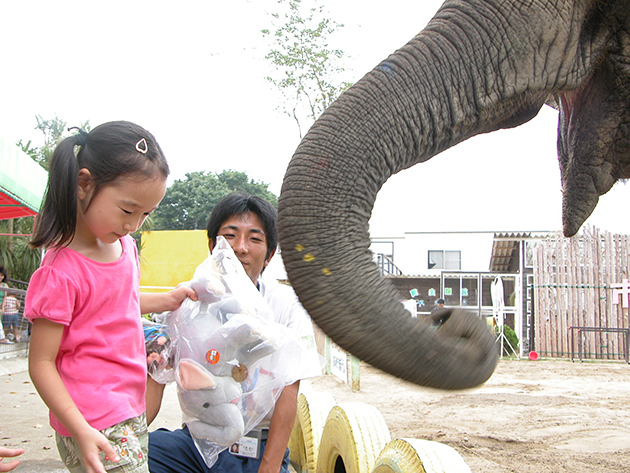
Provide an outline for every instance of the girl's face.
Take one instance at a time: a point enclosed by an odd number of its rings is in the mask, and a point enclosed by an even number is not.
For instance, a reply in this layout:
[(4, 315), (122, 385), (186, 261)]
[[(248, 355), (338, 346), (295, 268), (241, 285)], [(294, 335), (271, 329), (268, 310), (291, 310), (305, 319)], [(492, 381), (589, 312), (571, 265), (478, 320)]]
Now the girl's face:
[(111, 244), (128, 234), (132, 233), (139, 229), (148, 215), (154, 211), (164, 196), (166, 188), (166, 180), (160, 177), (128, 176), (120, 177), (104, 187), (94, 196), (94, 184), (87, 169), (81, 169), (79, 179), (79, 210), (77, 230), (77, 235), (81, 229), (87, 237), (93, 236), (105, 243)]

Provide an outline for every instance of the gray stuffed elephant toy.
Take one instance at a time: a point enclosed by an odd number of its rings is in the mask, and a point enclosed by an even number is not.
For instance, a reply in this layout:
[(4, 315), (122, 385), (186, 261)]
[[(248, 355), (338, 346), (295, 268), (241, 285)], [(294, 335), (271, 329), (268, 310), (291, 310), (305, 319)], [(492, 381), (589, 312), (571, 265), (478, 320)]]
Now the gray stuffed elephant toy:
[(231, 294), (222, 282), (219, 269), (215, 265), (190, 282), (198, 297), (198, 301), (186, 301), (195, 310), (188, 313), (191, 317), (179, 317), (177, 324), (178, 338), (176, 378), (180, 403), (183, 412), (190, 417), (186, 422), (193, 437), (210, 441), (227, 447), (240, 439), (245, 432), (244, 407), (242, 401), (243, 391), (242, 384), (247, 382), (250, 377), (249, 371), (256, 362), (274, 353), (280, 344), (272, 330), (264, 321), (253, 315)]
[(296, 151), (286, 171), (279, 201), (279, 226), (280, 244), (287, 274), (299, 298), (318, 326), (342, 347), (374, 366), (414, 383), (443, 389), (462, 389), (480, 385), (492, 375), (499, 355), (491, 332), (479, 317), (459, 311), (446, 311), (437, 331), (428, 320), (409, 318), (394, 292), (372, 261), (368, 224), (378, 191), (390, 176), (423, 161), (477, 134), (518, 126), (533, 118), (545, 103), (559, 109), (558, 153), (562, 178), (564, 233), (573, 236), (598, 203), (599, 196), (607, 192), (617, 180), (630, 178), (630, 0), (447, 0), (422, 32), (379, 64), (332, 104), (309, 130)]
[(182, 411), (191, 418), (186, 423), (192, 435), (200, 439), (207, 439), (222, 445), (227, 446), (237, 441), (244, 433), (244, 419), (238, 404), (242, 394), (242, 389), (239, 383), (231, 377), (216, 377), (207, 372), (201, 365), (190, 359), (182, 359), (178, 367), (178, 395)]
[[(186, 423), (192, 435), (198, 439), (205, 439), (227, 447), (239, 439), (245, 434), (244, 412), (247, 408), (242, 403), (243, 390), (242, 383), (246, 383), (250, 377), (249, 371), (257, 361), (275, 352), (277, 345), (272, 334), (254, 317), (246, 315), (235, 315), (209, 338), (194, 341), (195, 350), (182, 350), (176, 372), (179, 399), (182, 410), (190, 418)], [(204, 320), (213, 325), (215, 317), (212, 313), (207, 313), (201, 317), (197, 317), (200, 328)]]
[[(155, 362), (150, 374), (159, 383), (177, 382), (179, 398), (185, 421), (196, 444), (208, 466), (212, 464), (221, 450), (237, 441), (271, 411), (284, 387), (295, 382), (308, 364), (308, 357), (302, 357), (303, 348), (301, 342), (289, 328), (274, 322), (267, 303), (254, 285), (228, 243), (223, 237), (218, 237), (212, 255), (199, 266), (189, 284), (195, 290), (198, 300), (186, 299), (178, 309), (166, 315), (168, 325), (150, 324), (145, 330), (149, 359)], [(153, 353), (148, 349), (156, 344)]]

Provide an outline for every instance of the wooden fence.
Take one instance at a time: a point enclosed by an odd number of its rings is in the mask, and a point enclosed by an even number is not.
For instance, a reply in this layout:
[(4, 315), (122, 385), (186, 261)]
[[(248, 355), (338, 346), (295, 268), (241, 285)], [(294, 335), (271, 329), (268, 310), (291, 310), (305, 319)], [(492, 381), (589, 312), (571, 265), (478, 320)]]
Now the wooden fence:
[(571, 357), (580, 355), (586, 359), (627, 360), (628, 336), (629, 329), (628, 308), (623, 307), (625, 299), (627, 305), (629, 294), (618, 288), (629, 278), (630, 236), (613, 234), (589, 227), (570, 239), (558, 234), (541, 241), (534, 249), (534, 303), (535, 349), (543, 357)]

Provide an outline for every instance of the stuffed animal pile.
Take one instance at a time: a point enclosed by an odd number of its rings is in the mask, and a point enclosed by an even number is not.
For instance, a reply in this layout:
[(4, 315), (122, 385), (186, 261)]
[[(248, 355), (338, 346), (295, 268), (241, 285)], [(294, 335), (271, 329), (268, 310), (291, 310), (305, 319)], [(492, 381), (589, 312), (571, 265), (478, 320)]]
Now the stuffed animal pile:
[(220, 236), (212, 255), (198, 267), (190, 284), (198, 296), (198, 301), (186, 300), (179, 309), (168, 314), (165, 325), (146, 325), (145, 330), (150, 375), (159, 383), (175, 381), (178, 387), (178, 395), (184, 418), (192, 436), (210, 467), (220, 451), (236, 442), (263, 419), (271, 411), (282, 388), (296, 380), (295, 368), (289, 360), (300, 360), (300, 349), (297, 341), (286, 327), (269, 321), (270, 309), (247, 275), (227, 242)]

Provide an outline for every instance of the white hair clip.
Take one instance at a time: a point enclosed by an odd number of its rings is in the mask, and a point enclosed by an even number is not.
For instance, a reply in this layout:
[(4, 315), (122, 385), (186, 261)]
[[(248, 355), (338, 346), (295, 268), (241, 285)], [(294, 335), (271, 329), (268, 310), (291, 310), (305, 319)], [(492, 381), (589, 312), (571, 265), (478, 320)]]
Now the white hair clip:
[(135, 147), (137, 151), (145, 155), (148, 151), (148, 146), (147, 142), (145, 138), (142, 138), (136, 143)]

